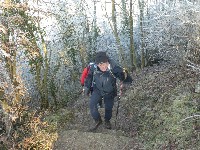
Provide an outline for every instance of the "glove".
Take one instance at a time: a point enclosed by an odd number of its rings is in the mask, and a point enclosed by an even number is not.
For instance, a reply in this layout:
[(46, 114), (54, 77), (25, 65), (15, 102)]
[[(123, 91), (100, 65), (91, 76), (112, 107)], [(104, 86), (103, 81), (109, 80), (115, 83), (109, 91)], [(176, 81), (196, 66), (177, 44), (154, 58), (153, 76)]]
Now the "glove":
[(124, 77), (123, 83), (126, 84), (131, 84), (133, 80), (128, 71), (128, 69), (127, 71), (124, 67), (123, 69)]
[(122, 82), (125, 84), (131, 84), (133, 81), (132, 77), (128, 74), (127, 75), (127, 76), (125, 80)]
[(124, 80), (127, 78), (128, 72), (125, 68), (123, 68), (124, 78)]
[(85, 87), (83, 87), (83, 91), (84, 95), (87, 95), (88, 96), (90, 92), (89, 88)]

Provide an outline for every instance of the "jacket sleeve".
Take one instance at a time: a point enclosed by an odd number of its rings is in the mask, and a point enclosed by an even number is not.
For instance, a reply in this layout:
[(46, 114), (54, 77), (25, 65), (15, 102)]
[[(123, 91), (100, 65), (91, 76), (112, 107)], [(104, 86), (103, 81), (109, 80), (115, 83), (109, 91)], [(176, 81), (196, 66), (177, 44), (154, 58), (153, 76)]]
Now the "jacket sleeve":
[(91, 88), (93, 80), (93, 71), (94, 70), (90, 69), (86, 78), (85, 79), (84, 86), (88, 88), (89, 90)]
[(133, 79), (132, 81), (132, 78), (128, 72), (128, 71), (116, 64), (114, 60), (110, 59), (109, 60), (109, 61), (113, 69), (112, 70), (113, 75), (121, 81), (123, 81), (123, 83), (132, 83)]
[(115, 65), (113, 69), (112, 70), (113, 75), (121, 81), (124, 81), (125, 79), (125, 75), (122, 68), (119, 66)]
[(123, 68), (122, 68), (112, 59), (110, 58), (108, 59), (112, 69), (111, 70), (111, 71), (115, 77), (119, 79), (121, 81), (123, 81), (125, 78), (124, 71), (123, 73)]
[(84, 69), (82, 73), (80, 81), (81, 81), (81, 85), (84, 86), (84, 83), (87, 76), (88, 71), (87, 67), (85, 68)]
[(128, 71), (129, 70), (123, 69), (123, 71), (125, 75), (125, 79), (123, 81), (124, 84), (130, 84), (134, 81), (133, 80), (131, 76)]

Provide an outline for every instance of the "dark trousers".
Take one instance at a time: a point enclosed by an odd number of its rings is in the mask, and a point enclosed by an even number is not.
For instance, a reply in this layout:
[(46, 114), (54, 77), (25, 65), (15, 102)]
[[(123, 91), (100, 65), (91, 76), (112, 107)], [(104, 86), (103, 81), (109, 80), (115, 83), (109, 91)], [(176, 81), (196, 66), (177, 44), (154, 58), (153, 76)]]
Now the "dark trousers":
[(100, 90), (94, 90), (92, 93), (92, 94), (90, 98), (90, 112), (93, 119), (97, 121), (100, 117), (101, 117), (99, 112), (98, 109), (97, 105), (101, 100), (102, 102), (102, 97), (104, 100), (105, 110), (105, 114), (104, 118), (107, 122), (108, 121), (111, 119), (112, 115), (112, 111), (114, 103), (114, 98), (113, 93), (102, 96), (99, 91)]

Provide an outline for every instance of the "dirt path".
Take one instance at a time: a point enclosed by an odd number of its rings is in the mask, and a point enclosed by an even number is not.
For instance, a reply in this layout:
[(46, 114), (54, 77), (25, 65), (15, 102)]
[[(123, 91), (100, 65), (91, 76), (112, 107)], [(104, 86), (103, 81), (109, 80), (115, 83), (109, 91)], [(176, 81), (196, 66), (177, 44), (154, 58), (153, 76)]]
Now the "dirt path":
[[(113, 111), (113, 117), (111, 120), (112, 128), (111, 130), (105, 129), (103, 124), (99, 126), (99, 128), (94, 132), (87, 132), (89, 128), (93, 123), (93, 120), (90, 115), (88, 107), (88, 97), (85, 97), (81, 96), (73, 106), (72, 110), (74, 111), (75, 116), (75, 120), (72, 122), (59, 133), (59, 136), (57, 142), (56, 141), (54, 150), (123, 150), (140, 149), (137, 147), (139, 147), (136, 143), (134, 138), (129, 136), (125, 132), (121, 130), (116, 126), (115, 125), (115, 121), (117, 121), (116, 124), (119, 124), (119, 119), (117, 120), (115, 119), (116, 109), (116, 102)], [(103, 119), (104, 113), (104, 108), (99, 108), (99, 111)]]
[(123, 136), (118, 136), (114, 134), (107, 133), (98, 133), (84, 132), (76, 130), (68, 130), (61, 133), (59, 138), (57, 142), (59, 143), (55, 148), (55, 150), (125, 150), (136, 149), (138, 145), (134, 145), (134, 140), (130, 138)]

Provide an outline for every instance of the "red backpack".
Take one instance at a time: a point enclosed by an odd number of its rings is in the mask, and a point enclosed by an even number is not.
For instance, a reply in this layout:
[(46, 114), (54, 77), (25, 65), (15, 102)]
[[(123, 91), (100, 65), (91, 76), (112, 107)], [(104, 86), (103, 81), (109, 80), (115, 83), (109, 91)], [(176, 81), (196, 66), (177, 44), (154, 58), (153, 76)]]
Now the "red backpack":
[(80, 81), (82, 86), (84, 86), (84, 83), (87, 76), (89, 72), (91, 65), (95, 64), (94, 63), (90, 63), (87, 67), (85, 67), (82, 73)]

